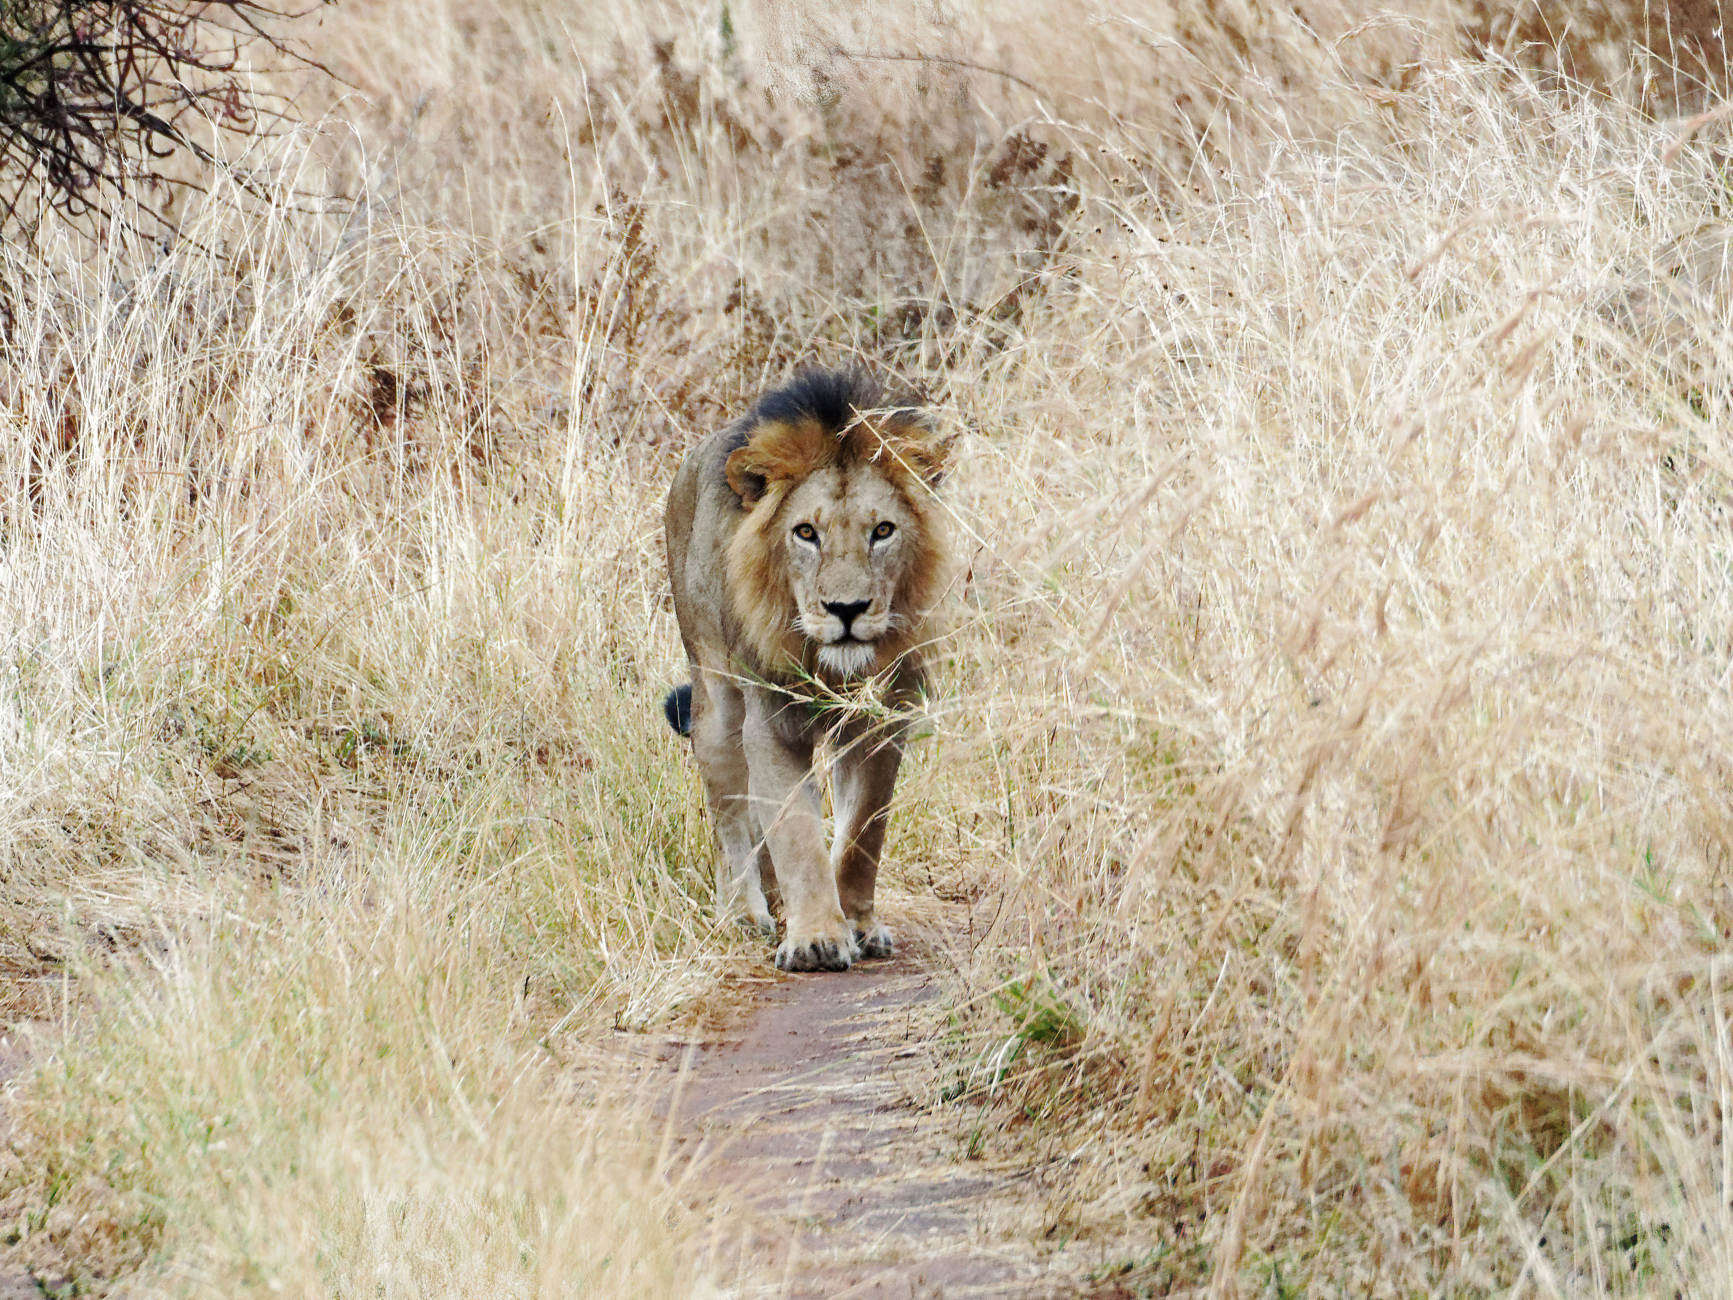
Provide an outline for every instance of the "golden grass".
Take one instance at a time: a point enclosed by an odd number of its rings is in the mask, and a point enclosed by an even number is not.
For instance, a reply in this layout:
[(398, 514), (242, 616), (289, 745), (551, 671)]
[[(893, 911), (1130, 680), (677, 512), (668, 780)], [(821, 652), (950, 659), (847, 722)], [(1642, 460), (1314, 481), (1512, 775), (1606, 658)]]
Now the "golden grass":
[(891, 887), (912, 907), (933, 890), (976, 903), (941, 1090), (995, 1113), (985, 1157), (1039, 1168), (1029, 1225), (1132, 1290), (1716, 1293), (1733, 1273), (1724, 1136), (1730, 615), (1725, 119), (1654, 120), (1621, 91), (1584, 95), (1462, 56), (1461, 13), (1420, 3), (1374, 20), (1321, 4), (1281, 18), (1231, 8), (873, 7), (845, 26), (812, 7), (711, 6), (466, 6), (385, 1), (327, 15), (314, 47), (354, 88), (302, 92), (325, 129), (294, 165), (360, 200), (335, 212), (187, 210), (195, 244), (8, 253), (0, 495), (0, 1006), (42, 1028), (36, 1066), (9, 1086), (0, 1203), (12, 1253), (100, 1292), (683, 1293), (698, 1283), (667, 1178), (578, 1068), (587, 1034), (690, 1010), (762, 954), (704, 920), (710, 852), (692, 777), (655, 704), (679, 669), (656, 530), (662, 488), (681, 449), (799, 358), (867, 358), (926, 388), (966, 438), (953, 498), (967, 548), (933, 737), (907, 776)]
[(1044, 1229), (1112, 1237), (1147, 1217), (1161, 1245), (1125, 1263), (1143, 1284), (1376, 1291), (1710, 1292), (1725, 1284), (1730, 1228), (1717, 1100), (1726, 1084), (1722, 1002), (1729, 907), (1727, 638), (1733, 591), (1727, 537), (1728, 280), (1680, 247), (1725, 249), (1725, 165), (1656, 126), (1595, 98), (1553, 99), (1483, 70), (1443, 67), (1402, 93), (1403, 148), (1300, 144), (1204, 208), (1122, 198), (1025, 325), (1028, 347), (957, 382), (970, 423), (1016, 435), (985, 439), (966, 514), (982, 539), (963, 651), (978, 730), (941, 726), (933, 811), (954, 824), (934, 839), (1009, 874), (993, 912), (999, 943), (973, 949), (985, 1039), (972, 1077), (1036, 1118), (1029, 1135), (1067, 1154)]

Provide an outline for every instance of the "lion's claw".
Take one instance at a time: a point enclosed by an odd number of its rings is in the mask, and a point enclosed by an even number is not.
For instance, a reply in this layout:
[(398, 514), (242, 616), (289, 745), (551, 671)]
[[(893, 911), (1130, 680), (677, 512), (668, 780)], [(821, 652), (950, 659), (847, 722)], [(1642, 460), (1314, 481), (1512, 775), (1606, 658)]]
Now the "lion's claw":
[(854, 929), (854, 939), (861, 958), (866, 959), (886, 958), (894, 954), (894, 941), (891, 932), (881, 923), (875, 923), (864, 930), (858, 928)]
[(848, 970), (857, 956), (853, 942), (844, 944), (832, 939), (823, 938), (801, 941), (789, 938), (778, 948), (775, 960), (778, 969), (794, 972), (824, 970), (839, 971)]

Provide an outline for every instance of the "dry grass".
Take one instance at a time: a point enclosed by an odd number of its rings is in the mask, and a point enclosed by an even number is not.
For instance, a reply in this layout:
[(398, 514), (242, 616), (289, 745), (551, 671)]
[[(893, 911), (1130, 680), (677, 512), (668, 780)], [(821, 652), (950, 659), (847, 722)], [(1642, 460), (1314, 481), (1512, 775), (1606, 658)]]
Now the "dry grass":
[(1100, 241), (1075, 255), (1026, 326), (1029, 348), (957, 384), (985, 438), (968, 515), (981, 536), (963, 652), (981, 732), (941, 727), (933, 810), (954, 820), (926, 849), (1009, 866), (1009, 891), (971, 971), (990, 1034), (969, 1077), (1022, 1111), (1030, 1139), (1063, 1154), (1042, 1230), (1113, 1238), (1148, 1217), (1161, 1244), (1128, 1263), (1127, 1284), (1391, 1292), (1704, 1293), (1725, 1285), (1733, 1242), (1719, 1114), (1727, 1081), (1723, 954), (1731, 932), (1727, 630), (1733, 623), (1725, 427), (1730, 397), (1725, 157), (1595, 98), (1554, 99), (1484, 70), (1442, 66), (1399, 95), (1403, 148), (1300, 144), (1208, 205), (1177, 208), (1135, 195), (1102, 205)]
[(693, 779), (654, 702), (678, 667), (656, 529), (661, 489), (681, 448), (798, 358), (867, 357), (928, 389), (968, 437), (955, 500), (970, 550), (933, 738), (908, 776), (893, 888), (974, 898), (984, 932), (957, 974), (949, 1090), (1000, 1115), (984, 1154), (1041, 1170), (1028, 1226), (1101, 1262), (1104, 1286), (1235, 1290), (1715, 1292), (1733, 1272), (1725, 1151), (1728, 814), (1729, 419), (1726, 120), (1656, 121), (1625, 91), (1580, 95), (1459, 54), (1496, 15), (1419, 4), (1373, 21), (1321, 3), (1280, 19), (1226, 6), (1134, 9), (871, 7), (842, 27), (817, 6), (559, 7), (382, 2), (330, 15), (315, 52), (354, 87), (301, 91), (325, 130), (295, 162), (359, 199), (336, 213), (186, 211), (197, 245), (10, 252), (4, 271), (0, 994), (9, 1017), (52, 1022), (59, 1049), (10, 1087), (0, 1198), (14, 1253), (97, 1290), (239, 1293), (681, 1293), (694, 1284), (666, 1181), (573, 1067), (586, 1034), (698, 1007), (757, 952), (703, 920), (709, 852)]

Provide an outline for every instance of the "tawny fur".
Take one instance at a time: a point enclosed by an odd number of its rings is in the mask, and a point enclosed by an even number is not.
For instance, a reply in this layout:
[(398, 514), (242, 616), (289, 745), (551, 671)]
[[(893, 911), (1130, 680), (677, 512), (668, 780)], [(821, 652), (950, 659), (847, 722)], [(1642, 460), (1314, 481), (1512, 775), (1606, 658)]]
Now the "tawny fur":
[[(777, 959), (785, 969), (844, 968), (857, 956), (889, 952), (890, 936), (873, 915), (873, 888), (905, 730), (894, 707), (889, 714), (814, 709), (809, 701), (872, 676), (891, 705), (910, 702), (925, 689), (920, 652), (946, 567), (946, 540), (934, 494), (944, 470), (945, 449), (922, 414), (907, 408), (885, 409), (879, 392), (857, 376), (819, 372), (765, 396), (747, 417), (703, 441), (683, 462), (670, 491), (665, 527), (675, 608), (693, 674), (688, 710), (670, 709), (670, 718), (688, 723), (723, 853), (718, 869), (717, 908), (773, 933), (761, 879), (771, 875), (785, 900), (788, 932)], [(837, 829), (827, 863), (812, 763), (821, 718), (836, 744)]]

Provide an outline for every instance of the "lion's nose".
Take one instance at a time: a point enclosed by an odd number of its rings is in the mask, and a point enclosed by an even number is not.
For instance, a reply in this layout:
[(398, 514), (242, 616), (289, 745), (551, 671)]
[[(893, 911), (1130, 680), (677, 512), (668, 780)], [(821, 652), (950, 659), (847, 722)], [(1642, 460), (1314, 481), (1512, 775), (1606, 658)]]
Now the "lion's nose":
[(824, 602), (824, 609), (839, 619), (843, 626), (844, 636), (849, 634), (853, 620), (868, 609), (870, 601), (859, 601), (855, 602)]

